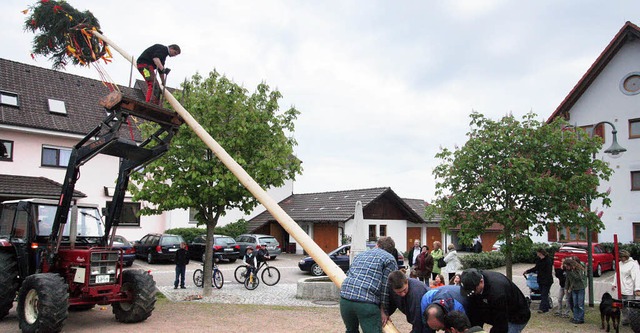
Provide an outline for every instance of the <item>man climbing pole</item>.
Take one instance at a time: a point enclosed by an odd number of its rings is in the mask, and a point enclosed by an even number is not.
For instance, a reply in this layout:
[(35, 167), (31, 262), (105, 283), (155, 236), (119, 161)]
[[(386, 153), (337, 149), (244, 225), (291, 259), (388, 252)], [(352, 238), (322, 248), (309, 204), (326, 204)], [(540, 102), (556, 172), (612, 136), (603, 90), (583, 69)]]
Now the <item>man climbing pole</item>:
[(161, 75), (165, 75), (169, 73), (170, 69), (165, 67), (165, 61), (167, 56), (173, 57), (181, 53), (180, 46), (173, 44), (166, 46), (160, 44), (156, 44), (144, 50), (137, 60), (137, 68), (144, 78), (148, 87), (145, 98), (146, 102), (158, 103), (158, 100), (151, 101), (155, 79), (155, 72), (156, 67)]

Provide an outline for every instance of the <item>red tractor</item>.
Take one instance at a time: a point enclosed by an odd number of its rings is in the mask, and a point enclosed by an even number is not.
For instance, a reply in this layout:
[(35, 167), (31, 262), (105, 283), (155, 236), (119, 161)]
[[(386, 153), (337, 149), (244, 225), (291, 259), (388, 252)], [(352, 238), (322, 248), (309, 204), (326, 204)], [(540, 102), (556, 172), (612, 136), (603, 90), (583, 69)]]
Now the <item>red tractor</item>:
[[(73, 148), (60, 197), (58, 201), (39, 199), (5, 201), (0, 208), (0, 319), (6, 316), (12, 307), (17, 294), (17, 311), (22, 332), (57, 332), (61, 330), (70, 309), (82, 310), (110, 303), (117, 321), (128, 323), (144, 321), (152, 314), (156, 300), (156, 289), (155, 282), (150, 274), (142, 270), (124, 269), (123, 251), (111, 246), (119, 221), (130, 172), (159, 157), (167, 150), (171, 139), (182, 123), (181, 119), (173, 112), (115, 94), (101, 101), (110, 115)], [(105, 154), (120, 157), (121, 161), (115, 193), (103, 224), (97, 205), (78, 204), (73, 198), (74, 188), (79, 175), (79, 167), (98, 154)], [(120, 128), (130, 115), (156, 124), (157, 131), (147, 139), (140, 143), (121, 137)]]

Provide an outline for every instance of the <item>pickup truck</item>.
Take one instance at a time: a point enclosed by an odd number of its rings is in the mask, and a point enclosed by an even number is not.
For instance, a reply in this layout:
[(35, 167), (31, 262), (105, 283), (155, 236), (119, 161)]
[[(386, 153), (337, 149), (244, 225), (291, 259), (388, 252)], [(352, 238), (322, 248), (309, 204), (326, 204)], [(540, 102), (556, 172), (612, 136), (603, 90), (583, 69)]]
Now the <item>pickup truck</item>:
[[(567, 257), (574, 256), (578, 258), (582, 263), (586, 265), (588, 261), (587, 242), (570, 242), (562, 245), (558, 251), (554, 255), (554, 260), (553, 264), (554, 268), (560, 268), (562, 264), (562, 260)], [(609, 270), (614, 270), (615, 266), (613, 254), (607, 252), (602, 249), (598, 243), (592, 243), (593, 271), (593, 275), (597, 277), (601, 276), (602, 272)]]

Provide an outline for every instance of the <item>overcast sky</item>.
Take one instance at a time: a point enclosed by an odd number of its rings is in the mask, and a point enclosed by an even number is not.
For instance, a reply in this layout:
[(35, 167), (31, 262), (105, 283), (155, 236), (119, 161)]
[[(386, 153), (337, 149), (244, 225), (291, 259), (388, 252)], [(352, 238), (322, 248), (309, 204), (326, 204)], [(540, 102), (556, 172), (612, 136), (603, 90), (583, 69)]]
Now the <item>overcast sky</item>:
[[(77, 10), (90, 10), (99, 19), (103, 33), (130, 54), (136, 56), (153, 43), (180, 44), (183, 54), (166, 60), (172, 70), (167, 83), (173, 87), (197, 72), (204, 74), (215, 69), (252, 91), (262, 80), (283, 94), (282, 108), (295, 106), (301, 113), (296, 123), (297, 155), (303, 162), (304, 172), (295, 183), (294, 193), (305, 193), (390, 186), (400, 197), (432, 200), (436, 183), (431, 171), (440, 162), (433, 157), (441, 148), (464, 144), (472, 109), (496, 120), (510, 111), (519, 118), (530, 110), (546, 120), (627, 20), (640, 25), (640, 1), (552, 0), (521, 1), (481, 0), (455, 1), (271, 1), (267, 0), (247, 1), (90, 1), (68, 0)], [(36, 2), (5, 0), (0, 13), (0, 58), (51, 68), (49, 59), (29, 57), (33, 34), (22, 30), (26, 16), (20, 12)], [(105, 68), (116, 84), (129, 85), (130, 64), (114, 51), (114, 61)], [(68, 66), (65, 71), (98, 79), (94, 68)]]

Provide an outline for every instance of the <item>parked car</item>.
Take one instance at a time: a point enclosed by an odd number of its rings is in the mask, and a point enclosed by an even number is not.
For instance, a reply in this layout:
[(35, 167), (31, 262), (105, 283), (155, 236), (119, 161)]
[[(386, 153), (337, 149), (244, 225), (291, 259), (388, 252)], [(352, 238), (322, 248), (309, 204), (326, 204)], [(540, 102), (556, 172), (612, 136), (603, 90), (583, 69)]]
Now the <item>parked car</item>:
[(123, 256), (124, 265), (128, 267), (132, 265), (136, 257), (136, 252), (131, 242), (130, 242), (124, 237), (117, 234), (114, 238), (113, 247), (118, 249), (122, 249), (124, 253)]
[[(576, 256), (582, 263), (586, 265), (588, 261), (587, 242), (570, 242), (562, 245), (554, 255), (554, 268), (560, 268), (562, 264), (563, 259), (570, 256)], [(592, 243), (593, 271), (593, 275), (597, 277), (601, 276), (602, 272), (615, 269), (614, 255), (607, 252), (602, 249), (599, 244), (594, 242)]]
[[(345, 272), (349, 269), (350, 262), (349, 261), (350, 250), (351, 244), (345, 244), (328, 253), (329, 257)], [(312, 257), (305, 257), (299, 261), (298, 265), (300, 269), (305, 272), (309, 272), (312, 276), (319, 276), (324, 275), (324, 271), (322, 269), (315, 261)], [(401, 251), (396, 251), (398, 252), (397, 261), (398, 267), (400, 268), (404, 267), (404, 257)], [(373, 247), (368, 244), (367, 245), (368, 249), (369, 248)]]
[(184, 241), (180, 235), (166, 234), (158, 234), (154, 233), (145, 235), (134, 247), (136, 252), (136, 257), (144, 259), (150, 264), (160, 261), (175, 261), (175, 252), (180, 248), (180, 244)]
[(239, 251), (241, 256), (244, 256), (247, 246), (252, 246), (255, 250), (257, 245), (266, 246), (270, 256), (272, 260), (282, 253), (282, 250), (279, 243), (274, 236), (261, 234), (242, 234), (235, 238), (237, 243), (240, 247)]
[[(224, 235), (214, 235), (214, 242), (213, 249), (214, 258), (216, 261), (224, 260), (233, 263), (240, 257), (240, 247), (232, 237)], [(206, 233), (195, 238), (189, 245), (189, 255), (192, 259), (204, 261), (204, 257), (206, 248)]]

